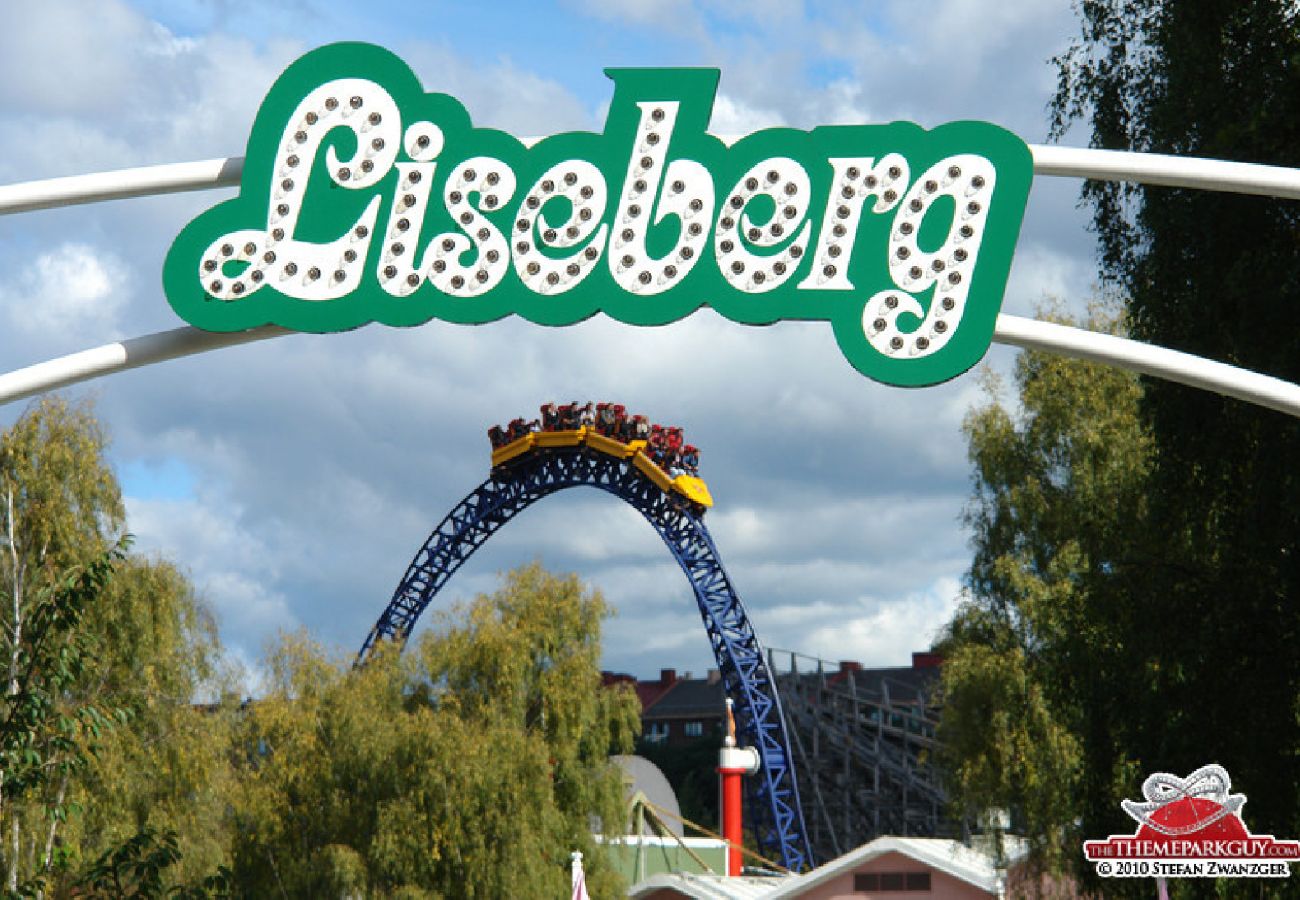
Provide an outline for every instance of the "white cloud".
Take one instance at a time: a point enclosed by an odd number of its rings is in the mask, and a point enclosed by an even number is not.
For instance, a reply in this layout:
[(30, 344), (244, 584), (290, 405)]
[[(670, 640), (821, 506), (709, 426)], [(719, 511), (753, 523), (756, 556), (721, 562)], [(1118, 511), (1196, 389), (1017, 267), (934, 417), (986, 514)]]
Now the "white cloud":
[(0, 285), (0, 311), (14, 329), (28, 336), (47, 336), (53, 334), (73, 334), (83, 338), (108, 340), (116, 336), (118, 315), (125, 303), (130, 274), (126, 264), (109, 251), (78, 242), (68, 242), (37, 256), (10, 285)]
[[(872, 667), (909, 665), (912, 651), (927, 650), (956, 610), (959, 584), (951, 578), (939, 578), (924, 591), (900, 600), (873, 603), (864, 600), (854, 607), (825, 609), (810, 629), (805, 619), (801, 637), (803, 642), (796, 650), (828, 660), (855, 660)], [(875, 606), (872, 611), (863, 613), (862, 606)]]
[(554, 79), (519, 67), (503, 54), (491, 63), (463, 56), (452, 46), (420, 42), (403, 50), (403, 57), (421, 79), (426, 91), (449, 93), (464, 104), (476, 126), (506, 129), (519, 137), (546, 135), (560, 131), (588, 129), (596, 125), (589, 109), (569, 90)]
[(720, 92), (716, 98), (709, 126), (710, 133), (728, 137), (741, 136), (760, 129), (783, 126), (786, 122), (781, 114), (774, 110), (754, 107), (744, 101)]
[(1098, 293), (1096, 271), (1076, 256), (1065, 253), (1050, 245), (1029, 238), (1023, 240), (1016, 256), (1013, 276), (1009, 281), (1004, 310), (1009, 313), (1031, 316), (1049, 299), (1065, 302), (1077, 312), (1082, 313), (1091, 299)]
[(864, 104), (866, 92), (861, 84), (852, 79), (842, 78), (830, 83), (826, 88), (825, 92), (819, 95), (815, 114), (815, 123), (820, 124), (866, 124), (876, 120), (872, 113)]
[(157, 35), (146, 19), (116, 0), (60, 0), (24, 5), (21, 12), (15, 7), (7, 8), (4, 28), (0, 30), (0, 83), (4, 83), (8, 108), (45, 115), (75, 113), (97, 115), (150, 87), (148, 78), (130, 49), (149, 45)]
[(146, 553), (157, 553), (187, 569), (199, 593), (212, 608), (225, 632), (239, 634), (236, 649), (246, 661), (251, 649), (257, 649), (279, 631), (296, 628), (300, 620), (291, 609), (289, 599), (275, 587), (281, 571), (280, 556), (288, 548), (268, 545), (247, 527), (241, 507), (201, 491), (198, 496), (181, 499), (147, 500), (125, 497), (130, 528), (136, 538), (136, 549)]
[(773, 27), (787, 26), (800, 27), (807, 15), (806, 5), (800, 0), (701, 0), (701, 7), (722, 18), (733, 21)]
[(572, 5), (586, 14), (607, 22), (616, 22), (638, 28), (651, 28), (656, 31), (685, 32), (700, 32), (703, 28), (703, 22), (692, 0), (570, 0)]

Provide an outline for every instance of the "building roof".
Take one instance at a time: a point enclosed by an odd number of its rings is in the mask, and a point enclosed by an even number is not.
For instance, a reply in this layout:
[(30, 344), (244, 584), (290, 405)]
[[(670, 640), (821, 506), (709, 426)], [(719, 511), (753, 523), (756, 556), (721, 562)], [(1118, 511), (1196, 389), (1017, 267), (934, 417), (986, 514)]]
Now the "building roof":
[(648, 897), (657, 891), (666, 889), (693, 900), (761, 900), (771, 896), (774, 885), (790, 880), (792, 876), (727, 876), (681, 873), (655, 875), (633, 886), (627, 896), (632, 899)]
[(648, 719), (683, 718), (722, 718), (725, 708), (725, 692), (721, 680), (711, 682), (705, 679), (679, 679), (643, 712), (643, 716)]
[(883, 836), (867, 843), (816, 869), (785, 881), (780, 887), (763, 896), (763, 900), (780, 900), (798, 897), (812, 887), (842, 875), (871, 860), (891, 852), (897, 852), (933, 869), (943, 872), (996, 896), (1000, 895), (1001, 877), (990, 856), (954, 840), (946, 839)]
[[(693, 900), (794, 900), (819, 885), (851, 872), (858, 867), (888, 853), (899, 853), (933, 870), (942, 872), (995, 896), (1001, 896), (1003, 880), (990, 855), (949, 839), (886, 837), (878, 838), (814, 870), (797, 876), (728, 878), (714, 875), (674, 874), (657, 875), (635, 885), (629, 894), (631, 898), (650, 897), (655, 891), (666, 889)], [(1012, 842), (1012, 855), (1022, 855), (1024, 848)]]

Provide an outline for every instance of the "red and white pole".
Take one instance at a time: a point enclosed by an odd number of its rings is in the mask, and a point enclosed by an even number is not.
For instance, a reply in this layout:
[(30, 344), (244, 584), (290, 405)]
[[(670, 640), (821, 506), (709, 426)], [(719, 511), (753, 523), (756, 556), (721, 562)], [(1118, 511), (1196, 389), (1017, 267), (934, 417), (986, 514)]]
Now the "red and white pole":
[(752, 748), (740, 748), (736, 746), (734, 717), (732, 711), (732, 701), (729, 697), (726, 701), (728, 732), (719, 755), (718, 772), (720, 776), (721, 804), (721, 833), (728, 845), (726, 875), (731, 876), (740, 875), (742, 870), (743, 822), (742, 804), (743, 788), (742, 777), (757, 772), (760, 760), (757, 752)]

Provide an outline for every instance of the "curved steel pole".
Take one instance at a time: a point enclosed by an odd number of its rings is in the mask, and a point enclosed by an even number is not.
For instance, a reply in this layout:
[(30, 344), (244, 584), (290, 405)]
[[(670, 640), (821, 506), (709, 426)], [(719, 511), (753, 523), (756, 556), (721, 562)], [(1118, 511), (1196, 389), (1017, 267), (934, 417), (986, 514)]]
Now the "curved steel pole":
[(1300, 418), (1300, 386), (1281, 379), (1189, 354), (1128, 339), (1049, 322), (1002, 314), (997, 319), (994, 337), (995, 342), (1103, 363), (1236, 398)]
[(1300, 169), (1190, 157), (1045, 145), (1030, 145), (1036, 175), (1130, 182), (1160, 186), (1178, 187), (1278, 197), (1286, 199), (1300, 199)]
[[(1100, 362), (1226, 395), (1300, 418), (1300, 385), (1207, 359), (1127, 339), (1001, 313), (997, 319), (993, 341)], [(205, 332), (187, 326), (90, 349), (0, 375), (0, 405), (105, 375), (199, 353), (294, 333), (272, 326), (231, 334)]]
[(12, 371), (0, 375), (0, 405), (111, 374), (223, 348), (295, 333), (273, 325), (238, 333), (212, 333), (186, 326), (172, 330), (145, 335), (95, 347)]
[(127, 198), (237, 186), (243, 170), (244, 157), (233, 157), (117, 170), (99, 173), (64, 177), (0, 186), (0, 214), (8, 214)]

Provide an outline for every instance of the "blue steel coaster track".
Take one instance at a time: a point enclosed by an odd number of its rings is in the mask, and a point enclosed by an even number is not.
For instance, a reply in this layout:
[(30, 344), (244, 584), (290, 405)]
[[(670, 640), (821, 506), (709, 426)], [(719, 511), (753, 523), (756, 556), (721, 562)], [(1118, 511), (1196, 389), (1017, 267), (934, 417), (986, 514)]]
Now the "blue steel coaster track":
[(591, 486), (615, 495), (639, 511), (661, 537), (691, 583), (727, 695), (735, 699), (739, 743), (757, 748), (761, 759), (760, 773), (748, 780), (748, 817), (761, 851), (795, 872), (809, 869), (813, 863), (800, 805), (793, 761), (777, 691), (762, 648), (726, 572), (698, 508), (684, 498), (660, 489), (627, 461), (580, 446), (535, 450), (493, 470), (491, 476), (448, 513), (414, 558), (390, 602), (367, 637), (357, 657), (361, 663), (381, 638), (403, 642), (428, 604), (466, 560), (501, 527), (537, 500), (571, 487)]

